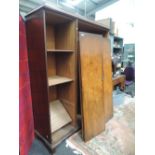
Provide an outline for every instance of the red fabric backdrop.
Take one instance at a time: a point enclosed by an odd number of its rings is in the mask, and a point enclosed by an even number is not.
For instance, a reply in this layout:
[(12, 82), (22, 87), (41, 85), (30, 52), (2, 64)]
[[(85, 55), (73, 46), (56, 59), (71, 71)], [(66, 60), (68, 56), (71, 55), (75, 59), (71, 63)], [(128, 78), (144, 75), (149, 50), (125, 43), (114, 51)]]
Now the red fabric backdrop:
[(23, 20), (21, 16), (19, 18), (19, 139), (20, 151), (20, 155), (28, 155), (28, 153), (34, 138), (34, 126), (33, 122), (32, 105), (31, 95), (30, 84), (29, 72), (28, 63), (27, 49), (26, 38), (25, 25)]

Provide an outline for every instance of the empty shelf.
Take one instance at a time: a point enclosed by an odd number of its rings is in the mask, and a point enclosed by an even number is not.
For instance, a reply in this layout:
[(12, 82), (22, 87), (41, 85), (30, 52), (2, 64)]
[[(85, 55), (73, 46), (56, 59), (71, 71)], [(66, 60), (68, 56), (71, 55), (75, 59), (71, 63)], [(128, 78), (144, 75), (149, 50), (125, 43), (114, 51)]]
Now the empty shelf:
[(47, 52), (50, 52), (48, 53), (53, 52), (62, 52), (66, 53), (64, 52), (69, 53), (67, 52), (71, 53), (69, 52), (75, 52), (73, 50), (69, 50), (57, 49), (47, 49)]
[(51, 115), (50, 119), (52, 131), (52, 133), (56, 131), (66, 125), (72, 121), (69, 115), (63, 105), (59, 100), (55, 100), (55, 101), (50, 102), (50, 117)]
[(70, 82), (74, 80), (71, 79), (66, 77), (56, 76), (51, 76), (53, 77), (49, 77), (48, 80), (49, 86), (52, 86), (60, 84)]

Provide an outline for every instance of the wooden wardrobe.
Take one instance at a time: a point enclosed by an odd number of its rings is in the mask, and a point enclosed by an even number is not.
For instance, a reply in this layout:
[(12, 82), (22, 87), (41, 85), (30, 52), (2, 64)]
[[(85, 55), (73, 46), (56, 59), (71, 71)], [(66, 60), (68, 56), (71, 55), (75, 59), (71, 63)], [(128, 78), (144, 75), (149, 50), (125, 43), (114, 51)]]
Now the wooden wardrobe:
[(106, 121), (112, 116), (112, 84), (111, 67), (110, 48), (108, 36), (108, 29), (100, 25), (93, 22), (50, 7), (46, 6), (42, 6), (26, 16), (27, 39), (31, 88), (34, 122), (36, 133), (47, 145), (53, 148), (63, 140), (79, 129), (79, 126), (77, 122), (78, 108), (81, 107), (81, 112), (82, 134), (85, 141), (89, 140), (104, 130)]

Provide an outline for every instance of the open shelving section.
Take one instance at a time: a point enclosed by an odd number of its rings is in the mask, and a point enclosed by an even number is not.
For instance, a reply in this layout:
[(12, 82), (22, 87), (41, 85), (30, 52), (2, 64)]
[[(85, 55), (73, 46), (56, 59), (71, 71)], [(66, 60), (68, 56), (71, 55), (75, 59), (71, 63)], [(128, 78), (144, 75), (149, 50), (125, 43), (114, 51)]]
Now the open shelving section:
[[(75, 82), (75, 71), (76, 67), (75, 60), (75, 54), (76, 48), (75, 41), (76, 35), (75, 31), (76, 27), (75, 21), (72, 21), (67, 18), (63, 17), (62, 18), (62, 22), (57, 20), (56, 16), (52, 14), (48, 13), (47, 12), (46, 21), (46, 39), (47, 51), (46, 49), (47, 55), (47, 70), (48, 80), (49, 92), (50, 118), (51, 130), (51, 134), (53, 145), (54, 145), (60, 141), (65, 136), (70, 133), (75, 126), (76, 128), (76, 111)], [(64, 129), (65, 130), (65, 134), (64, 136)]]

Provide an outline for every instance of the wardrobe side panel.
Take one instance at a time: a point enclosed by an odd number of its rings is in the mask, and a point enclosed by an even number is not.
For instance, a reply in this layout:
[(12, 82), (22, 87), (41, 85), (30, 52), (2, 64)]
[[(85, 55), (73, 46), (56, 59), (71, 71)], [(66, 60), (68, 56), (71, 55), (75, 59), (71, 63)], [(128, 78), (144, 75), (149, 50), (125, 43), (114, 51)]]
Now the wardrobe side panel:
[(108, 38), (104, 38), (103, 41), (103, 71), (104, 79), (103, 77), (104, 89), (104, 97), (105, 113), (105, 121), (107, 122), (113, 115), (113, 111), (112, 94), (113, 90), (112, 79), (112, 64), (111, 55), (110, 40)]
[(32, 99), (33, 110), (34, 120), (34, 124), (35, 130), (36, 130), (45, 138), (50, 142), (51, 142), (50, 128), (49, 117), (49, 107), (48, 100), (47, 71), (46, 67), (47, 67), (46, 61), (45, 44), (45, 14), (44, 10), (41, 10), (27, 17), (26, 25), (27, 33), (28, 56), (29, 60), (30, 78), (31, 87)]

